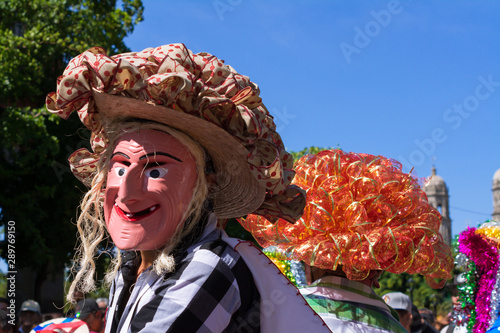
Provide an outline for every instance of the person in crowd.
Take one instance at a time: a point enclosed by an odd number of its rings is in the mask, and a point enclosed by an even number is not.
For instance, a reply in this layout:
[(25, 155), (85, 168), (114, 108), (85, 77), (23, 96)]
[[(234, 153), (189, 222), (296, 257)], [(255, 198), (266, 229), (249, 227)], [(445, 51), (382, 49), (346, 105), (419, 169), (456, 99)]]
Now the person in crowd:
[(75, 290), (74, 289), (72, 298), (75, 302), (79, 302), (79, 301), (84, 299), (85, 298), (85, 294), (81, 291), (79, 290)]
[(9, 318), (6, 311), (2, 309), (0, 309), (0, 333), (14, 333), (14, 326), (9, 323)]
[[(71, 297), (68, 297), (68, 298), (73, 300), (71, 301), (75, 304), (81, 300), (85, 299), (83, 298), (85, 297), (83, 292), (79, 290), (75, 289), (74, 289)], [(65, 316), (68, 317), (73, 317), (75, 313), (74, 312), (74, 307), (70, 307), (66, 313)]]
[(452, 316), (453, 312), (462, 310), (462, 305), (459, 299), (459, 291), (457, 287), (459, 283), (460, 284), (465, 283), (464, 274), (460, 273), (454, 277), (454, 282), (451, 286), (452, 291), (452, 295), (451, 297), (453, 306), (452, 311), (449, 316), (450, 318), (448, 324), (441, 328), (440, 333), (468, 333), (467, 326), (467, 322), (461, 322), (457, 323), (450, 320)]
[(96, 301), (90, 298), (86, 298), (79, 301), (75, 308), (75, 313), (74, 317), (78, 319), (82, 320), (86, 323), (89, 328), (90, 333), (99, 333), (104, 330), (103, 324), (104, 322), (102, 313)]
[(90, 333), (89, 328), (87, 324), (83, 321), (79, 319), (75, 318), (67, 317), (61, 317), (59, 318), (50, 319), (41, 323), (32, 329), (29, 333), (64, 333), (62, 332), (71, 333)]
[(109, 304), (109, 302), (108, 298), (101, 297), (96, 299), (96, 302), (99, 308), (103, 315), (105, 315)]
[(399, 292), (392, 292), (384, 295), (383, 298), (386, 303), (393, 309), (398, 313), (399, 321), (404, 328), (409, 332), (411, 332), (410, 328), (412, 321), (412, 302), (409, 296), (403, 293)]
[(58, 312), (53, 312), (49, 313), (46, 313), (42, 314), (42, 322), (48, 321), (52, 319), (60, 318), (64, 317), (62, 313)]
[(106, 321), (106, 332), (240, 332), (328, 332), (326, 325), (303, 300), (297, 290), (253, 244), (228, 237), (222, 229), (226, 220), (254, 213), (276, 220), (282, 217), (293, 223), (302, 213), (305, 202), (304, 191), (290, 183), (294, 177), (292, 157), (285, 149), (272, 118), (262, 102), (257, 85), (208, 52), (194, 54), (182, 44), (170, 44), (137, 52), (108, 56), (103, 49), (95, 47), (72, 59), (58, 82), (57, 91), (47, 96), (47, 109), (66, 119), (74, 110), (91, 133), (91, 151), (80, 149), (70, 156), (71, 169), (82, 182), (90, 187), (81, 204), (81, 214), (77, 222), (82, 245), (81, 256), (75, 260), (80, 268), (68, 294), (78, 289), (86, 294), (94, 288), (94, 260), (99, 244), (110, 235), (113, 243), (121, 250), (107, 275), (111, 281), (110, 304)]
[(423, 318), (422, 317), (420, 313), (418, 308), (414, 305), (412, 305), (412, 320), (410, 328), (412, 333), (438, 333), (438, 331), (429, 323)]
[(105, 320), (109, 303), (109, 302), (108, 298), (102, 297), (101, 298), (97, 298), (96, 301), (102, 314), (102, 317), (104, 322), (104, 326), (105, 326), (106, 320)]
[(431, 325), (434, 327), (435, 321), (435, 316), (432, 310), (426, 308), (423, 308), (419, 309), (420, 316), (425, 320)]
[(22, 303), (20, 308), (18, 317), (19, 325), (18, 331), (22, 333), (28, 333), (42, 321), (42, 316), (39, 303), (33, 300), (27, 300)]
[(307, 192), (307, 202), (304, 213), (297, 223), (290, 225), (283, 219), (273, 223), (264, 217), (250, 214), (246, 219), (241, 219), (242, 224), (264, 248), (274, 245), (286, 259), (303, 261), (310, 285), (300, 290), (305, 298), (326, 322), (333, 331), (400, 332), (406, 331), (396, 318), (397, 314), (374, 292), (373, 287), (378, 287), (378, 279), (382, 272), (423, 274), (430, 285), (436, 288), (441, 287), (450, 276), (453, 265), (450, 249), (443, 241), (439, 231), (441, 216), (429, 203), (416, 178), (402, 171), (402, 166), (396, 161), (380, 156), (344, 152), (338, 148), (304, 156), (295, 165), (296, 175), (293, 182)]
[(0, 297), (0, 310), (2, 310), (6, 312), (8, 311), (8, 307), (9, 303), (8, 299), (3, 297)]
[(469, 227), (460, 233), (456, 245), (456, 267), (460, 272), (455, 278), (452, 287), (452, 297), (453, 307), (450, 317), (450, 324), (440, 331), (446, 333), (473, 332), (487, 332), (498, 331), (499, 324), (496, 320), (498, 312), (498, 304), (496, 300), (498, 293), (498, 277), (500, 252), (497, 245), (500, 244), (500, 222), (494, 221), (486, 221), (476, 227)]
[(450, 322), (448, 314), (440, 314), (436, 316), (436, 319), (434, 323), (434, 328), (439, 331), (443, 330), (442, 329), (450, 324)]

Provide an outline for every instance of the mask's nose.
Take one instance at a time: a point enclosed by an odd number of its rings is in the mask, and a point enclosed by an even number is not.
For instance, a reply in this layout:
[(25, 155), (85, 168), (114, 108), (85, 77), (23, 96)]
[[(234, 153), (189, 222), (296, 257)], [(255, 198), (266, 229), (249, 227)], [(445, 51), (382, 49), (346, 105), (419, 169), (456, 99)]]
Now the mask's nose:
[(118, 195), (117, 199), (121, 202), (126, 204), (143, 199), (144, 191), (144, 177), (142, 168), (137, 166), (133, 166), (128, 168), (126, 173), (122, 177), (122, 181), (118, 189)]

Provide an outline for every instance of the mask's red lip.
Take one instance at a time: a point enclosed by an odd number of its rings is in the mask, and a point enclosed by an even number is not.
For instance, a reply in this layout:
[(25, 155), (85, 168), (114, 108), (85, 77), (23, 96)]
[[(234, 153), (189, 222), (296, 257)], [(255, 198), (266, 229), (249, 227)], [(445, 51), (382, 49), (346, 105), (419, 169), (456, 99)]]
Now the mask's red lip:
[(144, 210), (138, 212), (132, 213), (123, 211), (122, 209), (115, 204), (114, 209), (118, 216), (124, 220), (134, 222), (138, 221), (151, 215), (156, 211), (158, 210), (159, 206), (160, 205), (155, 205)]

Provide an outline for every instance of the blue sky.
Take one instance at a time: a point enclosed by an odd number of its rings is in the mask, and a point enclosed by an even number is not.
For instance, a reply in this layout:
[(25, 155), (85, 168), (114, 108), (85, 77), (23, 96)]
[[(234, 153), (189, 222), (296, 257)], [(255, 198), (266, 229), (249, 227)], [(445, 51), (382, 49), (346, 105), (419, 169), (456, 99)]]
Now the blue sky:
[(146, 18), (124, 42), (134, 51), (180, 41), (194, 52), (207, 52), (217, 56), (259, 85), (264, 102), (273, 116), (288, 150), (297, 151), (309, 146), (332, 147), (340, 146), (343, 150), (385, 156), (401, 161), (408, 172), (412, 167), (419, 178), (430, 176), (432, 164), (448, 184), (453, 235), (492, 217), (492, 177), (500, 165), (500, 1), (313, 1), (207, 0), (200, 1), (162, 0), (143, 0)]

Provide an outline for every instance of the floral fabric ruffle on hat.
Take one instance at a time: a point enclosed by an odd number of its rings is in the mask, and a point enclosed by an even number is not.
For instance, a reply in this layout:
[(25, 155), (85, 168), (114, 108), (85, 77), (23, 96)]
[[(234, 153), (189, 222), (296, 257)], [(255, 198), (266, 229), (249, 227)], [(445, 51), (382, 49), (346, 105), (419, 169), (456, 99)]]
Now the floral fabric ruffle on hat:
[(275, 245), (290, 259), (303, 261), (319, 268), (335, 270), (340, 264), (350, 280), (363, 280), (371, 270), (384, 270), (395, 273), (425, 274), (428, 283), (433, 287), (442, 286), (450, 276), (453, 265), (450, 248), (443, 242), (439, 229), (442, 217), (428, 202), (426, 195), (412, 176), (401, 171), (401, 165), (397, 162), (384, 157), (365, 154), (348, 153), (341, 150), (327, 150), (314, 155), (306, 155), (296, 163), (294, 183), (307, 191), (307, 202), (303, 216), (293, 226), (280, 219), (274, 225), (261, 216), (251, 215), (240, 221), (245, 228), (251, 232), (259, 243), (264, 247)]
[(83, 124), (92, 131), (91, 142), (92, 152), (82, 149), (75, 152), (69, 159), (73, 173), (85, 184), (89, 186), (96, 171), (96, 163), (109, 142), (93, 97), (94, 92), (123, 96), (162, 106), (197, 117), (222, 128), (248, 150), (248, 165), (266, 192), (265, 201), (255, 213), (264, 215), (271, 219), (281, 217), (293, 222), (300, 216), (305, 201), (300, 189), (290, 185), (294, 176), (292, 156), (285, 150), (272, 117), (262, 103), (258, 86), (216, 57), (207, 53), (194, 54), (182, 44), (170, 44), (137, 52), (108, 56), (102, 48), (94, 47), (71, 60), (63, 74), (58, 80), (57, 92), (49, 94), (46, 101), (47, 109), (65, 119), (76, 110)]

